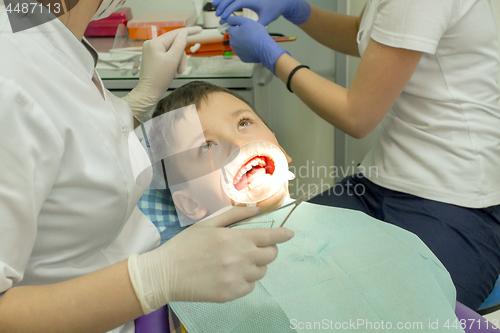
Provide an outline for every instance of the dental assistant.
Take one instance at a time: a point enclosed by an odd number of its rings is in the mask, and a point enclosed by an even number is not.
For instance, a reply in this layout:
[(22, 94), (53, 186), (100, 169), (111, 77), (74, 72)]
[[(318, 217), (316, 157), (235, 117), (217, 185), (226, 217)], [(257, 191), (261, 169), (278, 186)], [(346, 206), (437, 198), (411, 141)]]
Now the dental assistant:
[[(374, 217), (416, 233), (437, 256), (448, 270), (456, 286), (458, 301), (476, 310), (491, 291), (500, 272), (500, 112), (498, 105), (500, 94), (498, 86), (499, 67), (498, 29), (492, 3), (488, 0), (369, 0), (360, 18), (319, 9), (302, 0), (215, 0), (216, 14), (233, 26), (228, 30), (235, 53), (244, 61), (261, 63), (274, 73), (311, 109), (334, 126), (358, 140), (377, 128), (379, 139), (361, 163), (361, 170), (377, 170), (376, 174), (367, 175), (359, 174), (346, 178), (340, 183), (344, 194), (338, 196), (330, 191), (315, 199), (315, 203), (361, 210)], [(270, 38), (264, 26), (281, 16), (298, 26), (318, 42), (336, 51), (362, 58), (350, 89), (346, 89), (321, 77), (302, 65)], [(258, 22), (239, 17), (228, 17), (233, 11), (248, 7), (259, 14)], [(348, 195), (347, 188), (361, 184), (365, 190), (363, 195)]]
[[(290, 239), (294, 233), (287, 229), (245, 231), (222, 228), (228, 224), (256, 213), (256, 208), (232, 210), (226, 215), (199, 223), (159, 247), (160, 237), (154, 226), (135, 205), (145, 189), (136, 184), (137, 170), (135, 162), (148, 157), (133, 132), (134, 125), (147, 118), (149, 110), (164, 93), (175, 76), (183, 71), (187, 36), (199, 32), (199, 28), (180, 29), (163, 35), (144, 44), (140, 79), (137, 87), (122, 101), (104, 88), (96, 71), (97, 53), (82, 36), (90, 20), (107, 17), (126, 1), (106, 0), (67, 1), (71, 9), (67, 14), (13, 34), (5, 6), (0, 2), (0, 300), (0, 331), (8, 332), (134, 332), (133, 319), (156, 310), (171, 301), (197, 301), (224, 302), (246, 295), (265, 274), (267, 265), (277, 257), (276, 244)], [(23, 22), (40, 22), (37, 11), (22, 15)], [(39, 1), (47, 6), (61, 1)]]

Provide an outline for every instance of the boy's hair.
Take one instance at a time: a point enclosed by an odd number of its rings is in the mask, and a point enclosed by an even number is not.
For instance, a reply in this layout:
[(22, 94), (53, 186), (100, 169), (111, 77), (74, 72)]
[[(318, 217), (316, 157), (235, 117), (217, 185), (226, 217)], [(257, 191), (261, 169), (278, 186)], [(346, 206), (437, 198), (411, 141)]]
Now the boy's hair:
[(153, 124), (150, 134), (154, 136), (155, 140), (154, 139), (150, 147), (155, 151), (159, 153), (164, 150), (165, 142), (175, 145), (177, 142), (175, 135), (175, 123), (184, 117), (182, 111), (176, 114), (171, 118), (168, 124), (161, 116), (171, 111), (179, 109), (194, 104), (198, 110), (202, 101), (207, 99), (210, 94), (221, 92), (231, 95), (242, 101), (249, 106), (249, 107), (264, 124), (267, 125), (250, 103), (234, 92), (228, 89), (203, 81), (193, 81), (176, 89), (170, 94), (159, 101), (153, 113)]
[(253, 106), (240, 96), (234, 92), (226, 88), (220, 87), (204, 81), (193, 81), (174, 90), (171, 94), (160, 100), (155, 109), (153, 114), (153, 118), (161, 115), (167, 112), (194, 104), (198, 108), (203, 100), (208, 98), (211, 93), (223, 92), (232, 95), (245, 103), (257, 114)]
[[(164, 117), (169, 112), (183, 108), (194, 104), (198, 110), (202, 101), (208, 98), (210, 94), (221, 92), (229, 94), (237, 98), (247, 104), (252, 111), (263, 121), (252, 106), (243, 98), (231, 90), (201, 81), (193, 81), (176, 89), (170, 94), (159, 101), (153, 113), (153, 121), (149, 134), (150, 140), (149, 142), (154, 156), (156, 156), (162, 159), (172, 154), (167, 151), (167, 145), (174, 146), (178, 144), (175, 127), (177, 122), (184, 118), (184, 112), (177, 112), (171, 117)], [(165, 160), (170, 166), (169, 170), (175, 170), (180, 174), (172, 175), (168, 178), (184, 181), (188, 179), (182, 173), (182, 167), (178, 165), (178, 161), (174, 158)]]

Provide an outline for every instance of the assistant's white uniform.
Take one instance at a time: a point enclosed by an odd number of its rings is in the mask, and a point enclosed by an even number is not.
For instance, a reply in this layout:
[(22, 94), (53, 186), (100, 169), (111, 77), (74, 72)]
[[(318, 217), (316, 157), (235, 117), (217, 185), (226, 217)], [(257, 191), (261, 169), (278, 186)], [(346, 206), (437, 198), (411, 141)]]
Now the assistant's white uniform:
[[(127, 104), (104, 89), (95, 71), (94, 50), (80, 42), (64, 24), (57, 19), (38, 27), (13, 34), (4, 7), (0, 5), (0, 233), (0, 294), (13, 286), (50, 284), (78, 277), (127, 259), (131, 254), (144, 252), (159, 245), (160, 237), (155, 227), (139, 210), (136, 204), (144, 189), (136, 185), (129, 155), (129, 133), (133, 128), (132, 112)], [(133, 322), (114, 331), (134, 332)], [(105, 93), (104, 99), (98, 87)]]
[(373, 170), (374, 165), (378, 169), (364, 175), (380, 186), (437, 201), (473, 208), (482, 208), (500, 204), (500, 110), (498, 106), (500, 91), (498, 87), (499, 67), (498, 30), (492, 4), (487, 0), (370, 0), (365, 9), (358, 35), (360, 55), (364, 53), (370, 38), (384, 45), (424, 52), (421, 60), (412, 77), (393, 107), (377, 128), (380, 139), (361, 164), (363, 170)]

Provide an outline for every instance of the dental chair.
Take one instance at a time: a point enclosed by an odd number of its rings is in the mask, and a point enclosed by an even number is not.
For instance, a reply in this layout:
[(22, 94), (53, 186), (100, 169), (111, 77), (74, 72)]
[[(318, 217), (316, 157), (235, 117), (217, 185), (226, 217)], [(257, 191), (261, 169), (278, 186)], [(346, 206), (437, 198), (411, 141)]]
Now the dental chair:
[(143, 315), (135, 320), (135, 333), (170, 333), (168, 315), (168, 311), (166, 306), (165, 306), (147, 315)]
[(500, 332), (500, 330), (496, 328), (483, 317), (476, 312), (472, 310), (466, 306), (457, 301), (456, 303), (455, 314), (460, 321), (461, 319), (465, 320), (465, 327), (464, 331), (467, 333), (491, 333)]
[(488, 297), (479, 308), (477, 312), (482, 315), (488, 314), (494, 312), (498, 310), (500, 310), (500, 275), (498, 280), (497, 280), (493, 290)]
[[(474, 311), (457, 301), (456, 304), (455, 314), (459, 320), (465, 320), (465, 327), (464, 331), (467, 333), (500, 333), (500, 330), (496, 328), (483, 317)], [(166, 307), (163, 307), (158, 310), (147, 315), (145, 315), (135, 320), (135, 333), (169, 333), (168, 311)]]

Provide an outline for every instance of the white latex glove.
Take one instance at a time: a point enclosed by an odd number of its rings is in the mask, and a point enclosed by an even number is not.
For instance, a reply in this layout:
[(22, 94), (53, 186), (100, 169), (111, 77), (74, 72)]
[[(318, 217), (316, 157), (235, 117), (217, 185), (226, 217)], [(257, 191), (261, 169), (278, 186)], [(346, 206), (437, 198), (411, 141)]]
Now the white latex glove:
[(176, 29), (144, 43), (143, 47), (139, 83), (128, 95), (123, 98), (130, 106), (136, 119), (141, 122), (147, 119), (153, 107), (165, 93), (174, 78), (181, 74), (185, 69), (187, 61), (185, 50), (188, 35), (192, 35), (201, 32), (201, 27), (197, 26), (180, 29)]
[(144, 254), (131, 256), (128, 261), (129, 275), (144, 314), (147, 314), (173, 301), (216, 302), (226, 302), (245, 296), (254, 289), (256, 281), (264, 277), (268, 266), (277, 256), (277, 248), (276, 244), (286, 242), (294, 236), (294, 232), (286, 228), (266, 229), (233, 229), (224, 227), (236, 221), (255, 215), (260, 209), (235, 207), (228, 212), (205, 221), (199, 222), (183, 231), (158, 248)]

